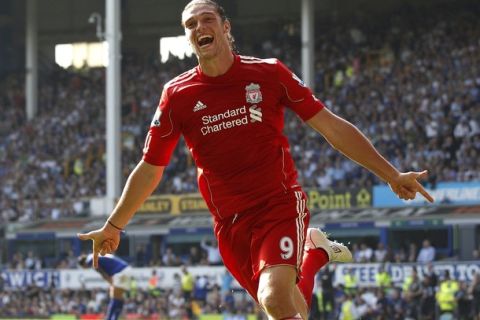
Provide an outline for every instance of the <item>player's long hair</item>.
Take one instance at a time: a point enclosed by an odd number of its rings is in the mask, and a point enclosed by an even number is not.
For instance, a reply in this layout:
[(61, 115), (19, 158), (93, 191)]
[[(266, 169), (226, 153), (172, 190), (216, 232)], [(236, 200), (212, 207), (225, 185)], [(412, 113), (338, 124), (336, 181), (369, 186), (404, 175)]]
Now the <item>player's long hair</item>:
[[(224, 8), (216, 2), (212, 0), (192, 0), (185, 6), (183, 11), (182, 14), (191, 7), (195, 5), (200, 4), (209, 5), (215, 8), (216, 11), (222, 20), (222, 22), (229, 21), (231, 20), (226, 16), (226, 14)], [(230, 30), (227, 36), (229, 41), (230, 48), (233, 52), (238, 53), (238, 52), (237, 48), (235, 44), (235, 40)], [(183, 22), (182, 25), (183, 27)]]

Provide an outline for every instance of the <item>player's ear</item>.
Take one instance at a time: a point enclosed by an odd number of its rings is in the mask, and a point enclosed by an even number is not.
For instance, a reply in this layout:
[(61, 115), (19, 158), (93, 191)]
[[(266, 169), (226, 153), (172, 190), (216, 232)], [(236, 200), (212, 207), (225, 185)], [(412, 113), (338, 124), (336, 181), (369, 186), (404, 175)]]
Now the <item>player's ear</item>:
[(231, 29), (231, 25), (229, 20), (227, 18), (224, 22), (224, 33), (230, 33)]

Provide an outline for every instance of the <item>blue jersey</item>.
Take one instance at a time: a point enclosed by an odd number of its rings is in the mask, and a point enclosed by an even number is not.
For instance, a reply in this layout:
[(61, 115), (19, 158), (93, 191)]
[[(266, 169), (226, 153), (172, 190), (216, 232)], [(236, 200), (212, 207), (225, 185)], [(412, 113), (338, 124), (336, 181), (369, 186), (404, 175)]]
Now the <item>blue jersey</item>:
[[(98, 261), (98, 269), (99, 269), (106, 274), (110, 276), (112, 276), (120, 272), (125, 269), (128, 265), (129, 264), (125, 261), (113, 255), (109, 254), (108, 254), (104, 256), (99, 256)], [(91, 265), (92, 263), (93, 258), (93, 254), (89, 254), (87, 257), (86, 262), (87, 264)]]

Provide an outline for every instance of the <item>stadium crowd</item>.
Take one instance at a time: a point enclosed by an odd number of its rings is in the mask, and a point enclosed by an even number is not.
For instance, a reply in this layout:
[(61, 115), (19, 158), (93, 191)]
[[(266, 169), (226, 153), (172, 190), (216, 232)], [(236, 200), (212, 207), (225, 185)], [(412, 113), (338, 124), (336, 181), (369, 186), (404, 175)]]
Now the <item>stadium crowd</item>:
[(437, 274), (431, 266), (421, 277), (414, 267), (412, 273), (404, 279), (403, 283), (393, 284), (390, 275), (382, 265), (375, 277), (376, 286), (370, 287), (361, 287), (356, 284), (356, 275), (352, 272), (349, 280), (345, 275), (345, 284), (334, 286), (334, 277), (332, 271), (325, 267), (318, 276), (318, 286), (312, 311), (312, 318), (319, 319), (407, 319), (411, 320), (420, 319), (425, 320), (432, 319), (456, 319), (463, 320), (472, 319), (476, 320), (479, 316), (480, 288), (480, 274), (476, 274), (472, 282), (458, 281), (447, 271), (442, 274)]
[[(317, 96), (338, 113), (357, 125), (370, 137), (383, 154), (402, 170), (428, 168), (430, 172), (429, 184), (433, 189), (438, 181), (480, 181), (480, 75), (478, 4), (465, 7), (408, 10), (408, 5), (393, 17), (371, 19), (361, 15), (339, 24), (334, 15), (318, 22), (315, 53), (316, 78), (315, 90)], [(41, 72), (38, 115), (30, 121), (25, 120), (24, 76), (12, 75), (0, 83), (0, 192), (1, 222), (28, 221), (45, 218), (55, 219), (86, 214), (82, 199), (103, 196), (105, 192), (105, 73), (102, 69), (65, 70), (53, 66)], [(122, 166), (125, 177), (141, 156), (141, 147), (163, 85), (173, 76), (195, 65), (194, 58), (183, 60), (171, 59), (165, 64), (160, 63), (158, 57), (141, 58), (125, 53), (122, 70)], [(286, 131), (295, 152), (300, 182), (306, 187), (318, 188), (368, 186), (378, 182), (371, 174), (335, 153), (315, 132), (302, 124), (292, 113), (287, 113)], [(250, 54), (262, 57), (278, 57), (298, 73), (300, 60), (299, 32), (296, 25), (288, 23), (270, 39), (250, 39), (244, 44), (239, 41), (242, 54)], [(185, 146), (182, 142), (173, 157), (157, 193), (180, 193), (196, 191), (196, 170)]]
[[(143, 247), (138, 247), (136, 253), (130, 257), (122, 257), (135, 267), (155, 267), (159, 266), (176, 267), (183, 265), (194, 266), (214, 266), (223, 265), (216, 241), (206, 244), (206, 240), (199, 243), (185, 246), (180, 249), (167, 246), (159, 252), (158, 259), (148, 254)], [(442, 260), (442, 256), (438, 254), (436, 249), (431, 243), (429, 239), (425, 239), (419, 249), (414, 242), (409, 242), (406, 246), (396, 250), (394, 250), (380, 241), (375, 248), (370, 247), (365, 241), (356, 242), (350, 245), (353, 257), (353, 262), (358, 263), (410, 263), (414, 262), (423, 263), (428, 263)], [(19, 270), (40, 270), (45, 268), (62, 269), (68, 269), (75, 268), (77, 264), (77, 257), (75, 257), (71, 249), (67, 252), (62, 253), (58, 259), (52, 258), (47, 261), (32, 251), (28, 251), (25, 255), (21, 252), (15, 252), (11, 259), (0, 265), (0, 270), (4, 269)], [(476, 248), (472, 253), (473, 259), (480, 259)], [(455, 257), (449, 257), (448, 260), (454, 260)]]
[[(132, 288), (129, 293), (123, 309), (124, 314), (135, 314), (137, 319), (192, 319), (201, 314), (240, 314), (244, 315), (256, 313), (256, 307), (250, 298), (243, 292), (238, 294), (236, 299), (232, 292), (222, 295), (221, 290), (216, 284), (210, 287), (197, 287), (191, 300), (185, 297), (181, 289), (173, 288), (156, 291)], [(108, 293), (102, 289), (74, 290), (50, 288), (41, 288), (32, 286), (25, 290), (17, 291), (3, 290), (0, 294), (0, 317), (12, 317), (21, 318), (34, 317), (39, 318), (48, 317), (54, 314), (86, 315), (105, 314), (108, 303)]]
[[(420, 275), (413, 267), (411, 275), (407, 276), (402, 283), (393, 283), (387, 269), (381, 267), (376, 276), (376, 284), (373, 288), (358, 285), (355, 273), (351, 272), (351, 278), (347, 280), (348, 274), (344, 276), (344, 283), (340, 284), (336, 283), (334, 273), (335, 265), (329, 265), (318, 274), (316, 287), (313, 297), (310, 319), (344, 319), (397, 319), (424, 320), (443, 319), (476, 320), (480, 315), (480, 273), (476, 273), (471, 282), (458, 281), (447, 272), (438, 275), (432, 268)], [(147, 289), (138, 288), (135, 278), (130, 281), (131, 287), (127, 295), (123, 314), (130, 314), (129, 319), (194, 319), (203, 314), (223, 314), (225, 319), (246, 319), (247, 314), (257, 314), (259, 320), (263, 317), (253, 301), (244, 291), (232, 289), (231, 276), (226, 272), (221, 284), (209, 282), (208, 276), (196, 276), (193, 280), (193, 287), (184, 286), (183, 275), (177, 274), (175, 284), (170, 288), (162, 288), (157, 285), (157, 281), (150, 281)], [(105, 313), (108, 302), (107, 292), (103, 289), (77, 290), (61, 289), (54, 287), (39, 287), (31, 286), (22, 290), (14, 290), (4, 287), (0, 291), (0, 317), (47, 317), (53, 314), (92, 315)]]

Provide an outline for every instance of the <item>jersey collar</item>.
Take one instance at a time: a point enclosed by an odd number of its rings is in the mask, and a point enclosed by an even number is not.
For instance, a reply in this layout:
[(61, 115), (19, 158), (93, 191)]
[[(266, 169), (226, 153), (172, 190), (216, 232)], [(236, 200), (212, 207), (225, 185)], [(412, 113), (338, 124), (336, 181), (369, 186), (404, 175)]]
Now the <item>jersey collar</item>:
[(240, 63), (240, 58), (238, 55), (234, 54), (234, 59), (233, 63), (228, 70), (224, 74), (217, 76), (213, 77), (205, 75), (202, 71), (199, 65), (197, 65), (196, 70), (196, 72), (200, 78), (201, 79), (206, 82), (215, 83), (220, 83), (225, 82), (232, 78), (232, 77), (235, 72), (235, 71)]

